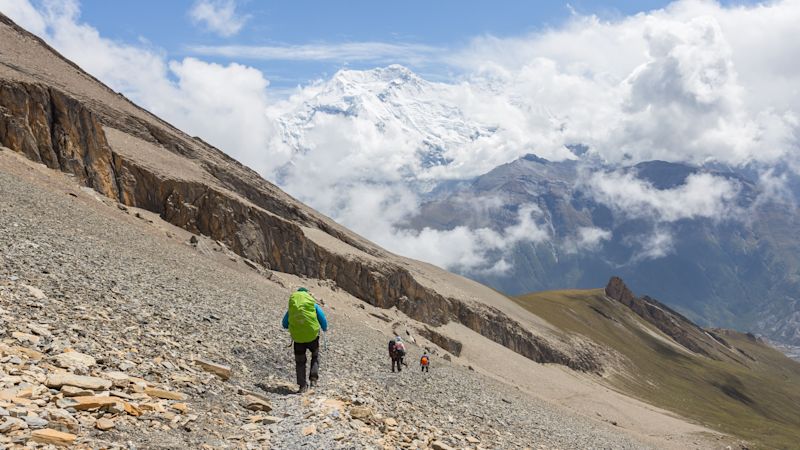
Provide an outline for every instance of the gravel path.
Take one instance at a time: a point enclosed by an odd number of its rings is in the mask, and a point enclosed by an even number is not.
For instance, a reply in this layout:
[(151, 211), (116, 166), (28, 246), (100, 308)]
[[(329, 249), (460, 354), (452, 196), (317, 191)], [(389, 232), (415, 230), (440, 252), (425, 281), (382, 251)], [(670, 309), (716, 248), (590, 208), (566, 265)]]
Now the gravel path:
[[(409, 370), (392, 374), (385, 353), (386, 336), (349, 317), (345, 303), (328, 310), (332, 327), (323, 359), (321, 385), (310, 395), (289, 394), (286, 383), (293, 381), (293, 361), (287, 335), (278, 325), (291, 287), (276, 273), (271, 282), (214, 243), (203, 239), (195, 246), (188, 244), (188, 235), (133, 211), (125, 211), (78, 188), (63, 176), (0, 152), (0, 305), (16, 323), (7, 320), (0, 335), (6, 342), (12, 329), (35, 323), (48, 325), (53, 333), (37, 349), (48, 356), (69, 347), (97, 358), (98, 370), (116, 370), (186, 394), (192, 417), (152, 414), (119, 417), (115, 429), (103, 432), (86, 426), (78, 439), (92, 449), (106, 445), (133, 448), (333, 448), (537, 448), (647, 448), (608, 425), (577, 417), (472, 371), (435, 358), (430, 373), (419, 373), (416, 361), (420, 348), (410, 345)], [(232, 366), (235, 376), (226, 382), (198, 369), (193, 360), (200, 357)], [(273, 411), (255, 412), (244, 408), (242, 388), (266, 397)], [(44, 296), (34, 296), (28, 286), (40, 290)], [(318, 280), (307, 280), (313, 291)], [(24, 432), (14, 442), (25, 443)]]

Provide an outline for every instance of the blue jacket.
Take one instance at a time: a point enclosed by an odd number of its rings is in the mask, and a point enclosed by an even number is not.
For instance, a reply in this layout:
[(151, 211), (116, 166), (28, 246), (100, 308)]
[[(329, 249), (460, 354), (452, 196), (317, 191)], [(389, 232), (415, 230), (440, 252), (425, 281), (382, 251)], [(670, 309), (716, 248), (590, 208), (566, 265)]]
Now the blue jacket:
[[(316, 315), (322, 330), (327, 332), (328, 326), (326, 317), (323, 311), (319, 305), (315, 305)], [(284, 316), (282, 320), (282, 327), (287, 330), (289, 325), (288, 318), (288, 310)]]

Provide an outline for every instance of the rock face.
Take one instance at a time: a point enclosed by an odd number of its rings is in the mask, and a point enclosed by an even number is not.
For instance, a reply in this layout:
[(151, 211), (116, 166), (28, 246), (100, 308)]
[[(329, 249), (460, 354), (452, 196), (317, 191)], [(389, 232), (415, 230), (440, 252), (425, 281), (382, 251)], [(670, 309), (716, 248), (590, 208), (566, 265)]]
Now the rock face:
[(437, 332), (429, 327), (424, 327), (417, 330), (421, 335), (443, 349), (451, 353), (456, 356), (459, 356), (463, 347), (463, 343)]
[[(565, 343), (555, 345), (530, 331), (495, 307), (445, 296), (421, 284), (408, 269), (391, 260), (388, 254), (295, 201), (256, 174), (200, 140), (189, 137), (126, 101), (119, 107), (109, 105), (90, 97), (109, 96), (108, 89), (95, 80), (89, 83), (93, 93), (82, 99), (26, 74), (14, 72), (6, 78), (0, 77), (0, 144), (55, 169), (72, 174), (83, 184), (122, 204), (152, 211), (169, 223), (224, 243), (230, 250), (269, 269), (309, 277), (332, 280), (348, 293), (381, 308), (397, 307), (407, 315), (435, 326), (455, 320), (488, 338), (536, 361), (563, 364), (578, 370), (597, 371), (602, 367), (591, 350)], [(138, 154), (142, 148), (153, 148), (158, 158), (189, 158), (205, 171), (199, 176), (176, 176)], [(59, 64), (71, 64), (39, 40), (0, 14), (0, 25), (9, 39), (23, 37), (45, 48)], [(309, 229), (321, 232), (365, 255), (359, 258), (333, 251), (309, 236)], [(134, 141), (134, 150), (110, 143), (108, 135), (121, 135), (120, 140)], [(19, 67), (26, 62), (11, 60), (8, 67)]]
[(707, 332), (680, 314), (654, 299), (646, 296), (640, 298), (635, 296), (620, 277), (612, 277), (606, 287), (605, 292), (608, 297), (623, 304), (645, 320), (653, 325), (690, 351), (719, 360), (719, 351), (726, 346), (724, 339), (714, 338)]

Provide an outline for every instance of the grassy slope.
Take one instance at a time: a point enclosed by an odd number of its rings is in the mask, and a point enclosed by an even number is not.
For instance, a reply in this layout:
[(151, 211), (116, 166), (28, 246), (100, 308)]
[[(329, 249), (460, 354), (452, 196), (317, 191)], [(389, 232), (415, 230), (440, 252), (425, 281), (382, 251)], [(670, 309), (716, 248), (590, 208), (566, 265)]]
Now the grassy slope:
[(622, 354), (627, 361), (624, 368), (608, 378), (614, 388), (694, 420), (709, 427), (738, 436), (764, 448), (790, 449), (800, 447), (800, 365), (779, 352), (740, 333), (725, 330), (717, 332), (731, 345), (750, 356), (737, 352), (744, 363), (728, 358), (719, 361), (685, 352), (655, 337), (646, 330), (669, 339), (617, 301), (607, 300), (602, 289), (592, 290), (552, 291), (525, 295), (515, 299), (518, 303), (567, 332), (579, 333)]

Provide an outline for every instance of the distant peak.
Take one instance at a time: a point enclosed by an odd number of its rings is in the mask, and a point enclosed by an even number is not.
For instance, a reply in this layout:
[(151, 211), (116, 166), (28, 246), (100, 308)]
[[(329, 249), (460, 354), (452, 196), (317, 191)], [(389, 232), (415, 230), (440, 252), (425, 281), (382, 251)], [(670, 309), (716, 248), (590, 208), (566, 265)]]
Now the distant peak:
[(362, 70), (342, 69), (337, 72), (334, 78), (341, 80), (348, 80), (357, 82), (372, 81), (395, 82), (407, 83), (408, 82), (418, 83), (422, 80), (416, 73), (404, 66), (399, 64), (393, 64), (386, 67), (382, 67), (366, 70)]

